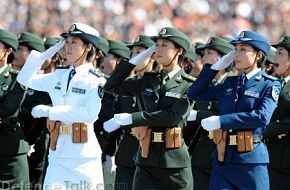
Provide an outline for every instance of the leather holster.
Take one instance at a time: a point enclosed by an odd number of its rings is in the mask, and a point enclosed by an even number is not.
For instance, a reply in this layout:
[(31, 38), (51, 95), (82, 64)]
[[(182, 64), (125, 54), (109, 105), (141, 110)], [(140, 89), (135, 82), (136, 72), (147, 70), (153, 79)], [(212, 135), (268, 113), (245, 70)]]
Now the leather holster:
[(60, 129), (61, 123), (58, 121), (47, 120), (47, 126), (50, 131), (50, 149), (54, 151), (56, 150), (57, 141), (59, 136)]
[(72, 139), (73, 143), (86, 143), (88, 140), (88, 138), (87, 125), (83, 123), (73, 123), (72, 128)]
[(165, 147), (168, 149), (180, 148), (182, 144), (182, 139), (181, 128), (179, 127), (175, 127), (177, 128), (166, 128), (165, 133)]
[(220, 129), (215, 129), (217, 130), (213, 130), (213, 140), (217, 147), (218, 155), (218, 161), (223, 162), (224, 162), (226, 148), (227, 142), (227, 131), (223, 131)]
[(132, 135), (136, 137), (138, 139), (141, 150), (141, 156), (144, 158), (148, 158), (150, 150), (151, 136), (152, 129), (147, 127), (135, 127), (131, 129), (132, 131)]

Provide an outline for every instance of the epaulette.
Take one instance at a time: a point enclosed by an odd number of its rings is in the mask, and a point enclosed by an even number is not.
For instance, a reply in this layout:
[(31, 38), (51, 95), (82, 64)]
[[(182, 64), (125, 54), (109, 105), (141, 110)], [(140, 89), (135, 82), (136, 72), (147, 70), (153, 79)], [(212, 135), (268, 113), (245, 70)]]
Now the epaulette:
[(262, 75), (266, 78), (267, 78), (274, 81), (276, 80), (280, 80), (278, 78), (267, 74)]
[(11, 68), (8, 72), (12, 74), (19, 75), (17, 74), (21, 71)]
[(90, 69), (89, 72), (90, 73), (100, 78), (103, 77), (105, 77), (104, 74), (99, 71), (95, 69)]
[(182, 76), (183, 78), (193, 82), (196, 81), (196, 78), (192, 76), (185, 73), (183, 73)]
[(68, 65), (66, 66), (57, 66), (56, 69), (67, 69), (71, 66)]

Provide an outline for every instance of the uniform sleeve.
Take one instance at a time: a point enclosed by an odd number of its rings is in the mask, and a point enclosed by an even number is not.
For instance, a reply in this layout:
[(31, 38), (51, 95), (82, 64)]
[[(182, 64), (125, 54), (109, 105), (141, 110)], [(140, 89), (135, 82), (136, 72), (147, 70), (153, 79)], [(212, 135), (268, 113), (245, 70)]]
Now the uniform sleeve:
[(52, 88), (52, 84), (51, 79), (54, 74), (55, 73), (43, 74), (37, 74), (37, 72), (40, 68), (41, 66), (44, 62), (41, 58), (41, 53), (36, 51), (32, 51), (29, 56), (27, 60), (19, 73), (17, 77), (17, 81), (21, 84), (32, 89), (40, 91), (44, 91), (48, 92), (48, 90)]
[(54, 106), (49, 109), (49, 119), (51, 120), (55, 120), (71, 122), (78, 122), (93, 123), (98, 117), (99, 112), (101, 108), (101, 99), (98, 92), (98, 85), (93, 85), (90, 91), (86, 102), (83, 106), (79, 106), (65, 105)]
[[(264, 127), (268, 125), (271, 119), (273, 113), (277, 105), (277, 101), (274, 100), (273, 95), (273, 88), (275, 88), (279, 90), (280, 93), (281, 86), (279, 82), (277, 81), (272, 82), (274, 83), (269, 83), (266, 90), (262, 100), (258, 107), (255, 109), (249, 112), (242, 112), (223, 115), (220, 116), (221, 128), (225, 130), (228, 129), (241, 129), (245, 128), (245, 126), (248, 128), (255, 128)], [(279, 94), (277, 95), (275, 96), (279, 96)]]
[(210, 85), (213, 79), (217, 73), (219, 71), (217, 71), (210, 69), (210, 67), (206, 65), (207, 66), (204, 66), (198, 78), (192, 85), (189, 89), (188, 94), (188, 98), (195, 101), (212, 101), (217, 99), (216, 96), (216, 88), (218, 87)]
[(271, 122), (267, 127), (263, 135), (263, 137), (267, 138), (271, 137), (288, 132), (290, 131), (290, 116), (284, 118), (278, 122)]
[(127, 61), (123, 60), (122, 61), (116, 68), (113, 73), (107, 81), (104, 87), (105, 91), (116, 94), (124, 96), (135, 96), (139, 94), (140, 92), (141, 80), (129, 80), (131, 79), (125, 80), (129, 75), (135, 66), (131, 64)]
[(144, 111), (132, 113), (133, 124), (129, 127), (144, 126), (160, 126), (162, 123), (162, 126), (173, 126), (177, 125), (185, 114), (192, 108), (190, 100), (185, 95), (182, 97), (173, 104), (170, 108), (156, 111), (152, 112), (146, 112)]
[(15, 81), (16, 82), (12, 90), (11, 90), (4, 96), (0, 99), (0, 117), (3, 118), (13, 116), (17, 111), (20, 107), (22, 101), (23, 101), (25, 93), (25, 90), (22, 88), (20, 84)]

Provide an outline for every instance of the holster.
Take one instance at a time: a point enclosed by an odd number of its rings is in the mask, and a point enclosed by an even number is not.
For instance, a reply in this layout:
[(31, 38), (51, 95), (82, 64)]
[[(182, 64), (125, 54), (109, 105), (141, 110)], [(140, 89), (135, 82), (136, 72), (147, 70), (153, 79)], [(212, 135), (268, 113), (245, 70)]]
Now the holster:
[(150, 150), (151, 136), (152, 130), (151, 128), (147, 128), (147, 133), (145, 137), (141, 140), (139, 140), (139, 144), (141, 149), (141, 156), (144, 158), (148, 158)]
[(182, 144), (182, 139), (181, 128), (179, 127), (175, 127), (177, 128), (166, 128), (165, 133), (165, 146), (167, 149), (180, 148)]
[(50, 149), (54, 151), (56, 150), (57, 141), (59, 136), (60, 129), (61, 123), (59, 121), (55, 121), (47, 120), (47, 126), (49, 126), (53, 127), (53, 129), (50, 133)]
[(253, 150), (253, 136), (252, 131), (238, 131), (237, 134), (237, 144), (238, 152), (248, 152)]
[(223, 162), (225, 157), (226, 146), (227, 142), (227, 131), (223, 131), (220, 129), (215, 129), (217, 130), (213, 130), (213, 140), (217, 147), (218, 155), (218, 161)]
[(88, 140), (87, 125), (83, 123), (73, 123), (72, 128), (72, 137), (73, 143), (86, 143)]

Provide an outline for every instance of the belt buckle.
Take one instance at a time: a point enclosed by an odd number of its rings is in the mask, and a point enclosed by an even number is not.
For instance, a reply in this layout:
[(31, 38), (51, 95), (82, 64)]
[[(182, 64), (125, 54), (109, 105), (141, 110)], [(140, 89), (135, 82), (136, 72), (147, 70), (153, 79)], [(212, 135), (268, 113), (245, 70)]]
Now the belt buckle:
[(228, 145), (237, 145), (237, 135), (229, 135), (228, 138), (229, 136), (229, 141)]
[(163, 132), (153, 132), (153, 138), (152, 142), (164, 142), (162, 139)]
[(68, 136), (70, 135), (70, 127), (66, 125), (62, 125), (62, 134)]

